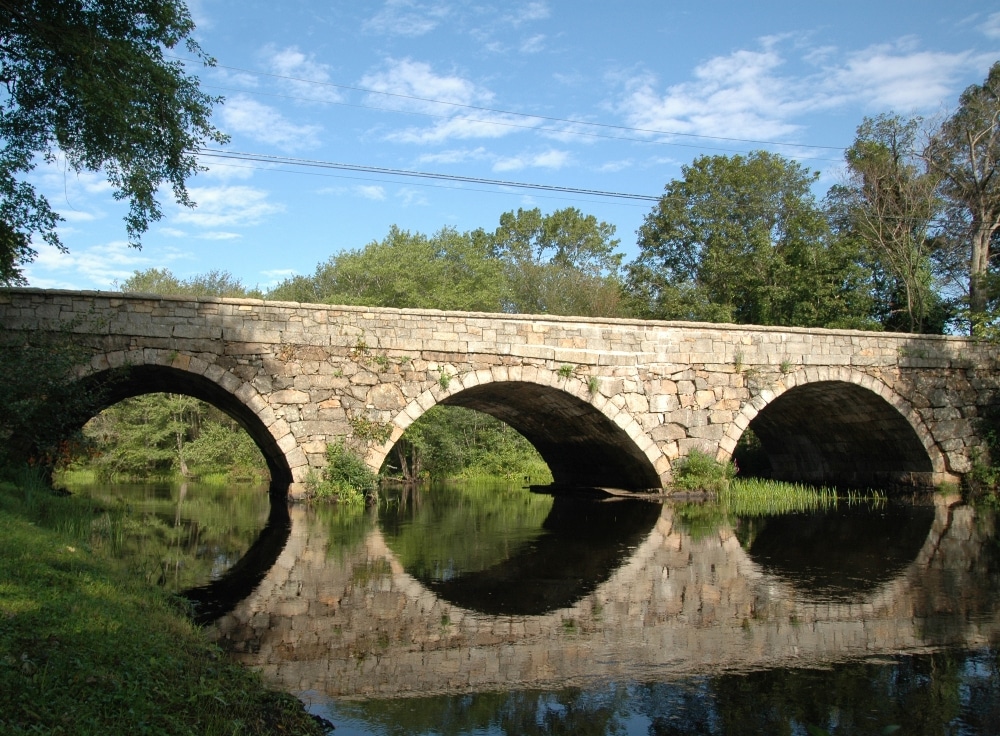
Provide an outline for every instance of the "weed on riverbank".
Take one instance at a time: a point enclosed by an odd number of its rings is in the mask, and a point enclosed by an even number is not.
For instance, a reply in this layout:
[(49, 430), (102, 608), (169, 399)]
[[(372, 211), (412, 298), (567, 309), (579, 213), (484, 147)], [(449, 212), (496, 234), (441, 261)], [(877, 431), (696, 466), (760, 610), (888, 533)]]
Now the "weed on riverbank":
[(102, 509), (70, 497), (58, 497), (26, 476), (16, 484), (0, 482), (0, 734), (98, 734), (121, 733), (168, 734), (320, 734), (325, 733), (294, 697), (266, 689), (256, 674), (226, 659), (187, 618), (184, 602), (136, 578), (113, 556), (114, 522)]

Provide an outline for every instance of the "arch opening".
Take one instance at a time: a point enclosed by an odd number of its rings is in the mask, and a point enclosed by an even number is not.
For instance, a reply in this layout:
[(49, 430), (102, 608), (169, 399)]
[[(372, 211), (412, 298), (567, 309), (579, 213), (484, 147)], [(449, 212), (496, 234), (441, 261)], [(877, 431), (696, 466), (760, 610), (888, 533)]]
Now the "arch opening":
[[(231, 418), (246, 431), (263, 456), (269, 472), (272, 491), (286, 488), (292, 481), (292, 474), (284, 454), (274, 438), (253, 411), (232, 394), (219, 385), (203, 376), (167, 366), (142, 365), (131, 367), (106, 383), (101, 395), (101, 404), (93, 408), (93, 415), (128, 398), (155, 393), (171, 393), (189, 396), (214, 406)], [(83, 380), (103, 381), (105, 374), (96, 373)]]
[[(766, 462), (756, 468), (756, 474), (772, 477), (778, 480), (853, 487), (896, 485), (931, 486), (934, 476), (931, 458), (912, 425), (893, 405), (871, 390), (846, 381), (820, 381), (791, 388), (768, 404), (748, 425), (759, 441), (760, 451)], [(740, 466), (740, 451), (733, 455)]]
[(579, 398), (556, 388), (527, 382), (498, 381), (470, 387), (447, 397), (440, 403), (480, 411), (499, 419), (517, 431), (532, 444), (549, 467), (555, 486), (580, 487), (603, 487), (627, 490), (646, 490), (660, 487), (660, 479), (651, 462), (624, 430), (593, 406)]

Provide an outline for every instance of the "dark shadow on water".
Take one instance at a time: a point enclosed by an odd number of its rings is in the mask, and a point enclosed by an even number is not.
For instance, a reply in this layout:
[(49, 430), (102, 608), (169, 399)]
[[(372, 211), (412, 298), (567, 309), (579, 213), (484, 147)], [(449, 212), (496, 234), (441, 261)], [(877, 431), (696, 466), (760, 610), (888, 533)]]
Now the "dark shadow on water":
[(270, 511), (267, 522), (257, 539), (242, 557), (220, 577), (207, 584), (184, 591), (179, 594), (191, 603), (193, 620), (199, 624), (207, 624), (226, 614), (255, 590), (279, 557), (290, 535), (291, 525), (285, 492), (275, 493), (272, 488)]
[(460, 574), (448, 580), (431, 579), (419, 576), (420, 581), (443, 599), (460, 606), (490, 615), (539, 615), (575, 604), (609, 578), (647, 536), (661, 514), (662, 506), (647, 501), (623, 499), (607, 501), (557, 496), (543, 526), (544, 533), (506, 560), (485, 570)]
[(927, 540), (935, 515), (933, 507), (889, 503), (883, 509), (873, 510), (865, 506), (841, 507), (824, 513), (794, 514), (761, 518), (742, 518), (737, 521), (736, 535), (749, 556), (767, 572), (783, 578), (808, 596), (847, 600), (864, 596), (895, 577), (914, 560)]

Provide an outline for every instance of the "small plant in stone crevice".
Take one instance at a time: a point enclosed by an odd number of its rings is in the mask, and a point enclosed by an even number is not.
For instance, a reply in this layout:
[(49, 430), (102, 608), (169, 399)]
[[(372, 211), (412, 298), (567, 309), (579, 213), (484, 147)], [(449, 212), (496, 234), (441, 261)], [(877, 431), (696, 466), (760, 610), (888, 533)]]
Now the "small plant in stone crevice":
[(452, 376), (448, 374), (446, 370), (442, 368), (439, 372), (438, 384), (442, 390), (447, 390), (450, 385), (450, 383)]
[(785, 357), (780, 363), (779, 369), (782, 374), (788, 374), (791, 370), (791, 361)]
[(371, 444), (382, 445), (389, 439), (392, 429), (391, 423), (377, 421), (364, 416), (350, 417), (348, 421), (352, 428), (353, 436), (357, 439), (362, 441), (366, 444)]
[(587, 383), (587, 387), (589, 395), (592, 397), (596, 396), (599, 390), (600, 386), (598, 378), (595, 376), (590, 376)]
[(741, 373), (743, 369), (744, 365), (743, 360), (743, 354), (741, 351), (737, 351), (734, 355), (734, 369), (736, 373)]
[(566, 379), (570, 378), (574, 374), (575, 368), (573, 365), (567, 364), (562, 364), (558, 370), (558, 374), (560, 378)]

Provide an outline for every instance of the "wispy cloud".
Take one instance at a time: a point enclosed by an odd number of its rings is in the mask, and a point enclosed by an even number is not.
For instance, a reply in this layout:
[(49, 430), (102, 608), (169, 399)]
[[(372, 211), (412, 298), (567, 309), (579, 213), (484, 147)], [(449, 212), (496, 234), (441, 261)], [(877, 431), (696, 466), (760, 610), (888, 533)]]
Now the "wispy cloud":
[(162, 253), (155, 259), (145, 251), (133, 248), (123, 241), (113, 241), (108, 243), (73, 249), (66, 254), (48, 246), (38, 247), (38, 258), (24, 270), (31, 286), (46, 288), (111, 288), (115, 281), (122, 281), (132, 276), (135, 271), (156, 266), (163, 268), (167, 263), (189, 257), (185, 253), (170, 250)]
[(280, 83), (292, 94), (312, 101), (327, 102), (337, 102), (343, 98), (338, 89), (329, 85), (331, 79), (328, 65), (317, 61), (312, 55), (307, 55), (294, 46), (281, 49), (268, 45), (263, 51), (268, 71), (283, 78)]
[(357, 194), (364, 198), (376, 201), (383, 201), (386, 197), (384, 187), (377, 185), (358, 185), (353, 189)]
[(982, 33), (987, 37), (993, 39), (1000, 39), (1000, 12), (989, 15), (982, 25), (981, 28)]
[(387, 61), (381, 70), (364, 75), (359, 85), (383, 94), (370, 95), (370, 102), (381, 106), (439, 116), (439, 120), (427, 126), (413, 126), (392, 132), (385, 137), (392, 141), (421, 144), (440, 143), (452, 139), (499, 138), (531, 123), (519, 117), (481, 110), (470, 110), (469, 107), (488, 107), (495, 97), (491, 91), (463, 77), (454, 74), (444, 75), (436, 73), (429, 64), (408, 59)]
[(540, 53), (545, 47), (546, 34), (536, 34), (522, 41), (520, 48), (521, 53), (528, 54)]
[(189, 193), (198, 206), (192, 209), (179, 209), (173, 218), (174, 222), (210, 228), (256, 225), (269, 216), (284, 211), (284, 206), (268, 201), (268, 193), (264, 190), (246, 186), (221, 186), (205, 188), (190, 188)]
[(386, 0), (380, 11), (365, 22), (363, 26), (364, 30), (374, 33), (410, 37), (422, 36), (434, 30), (450, 13), (449, 7), (443, 3), (422, 3), (411, 0)]
[(247, 95), (239, 94), (227, 100), (221, 110), (222, 128), (225, 132), (235, 135), (244, 135), (255, 141), (276, 147), (287, 151), (314, 147), (319, 144), (320, 126), (308, 124), (296, 124), (289, 120), (277, 110), (254, 100)]
[(519, 26), (523, 24), (547, 19), (551, 14), (548, 3), (540, 1), (533, 1), (515, 7), (505, 18), (505, 20), (515, 26)]
[(859, 51), (846, 53), (830, 47), (810, 48), (800, 44), (789, 44), (806, 64), (789, 64), (788, 53), (782, 50), (789, 38), (762, 38), (758, 50), (741, 49), (727, 55), (715, 57), (694, 68), (692, 81), (672, 85), (661, 91), (654, 74), (641, 74), (628, 79), (619, 109), (631, 127), (693, 135), (764, 140), (795, 141), (802, 127), (798, 119), (805, 114), (857, 105), (876, 110), (894, 109), (906, 114), (934, 110), (953, 95), (956, 79), (982, 62), (969, 52), (950, 53), (921, 51), (913, 39), (903, 39), (893, 44), (872, 46)]
[(554, 149), (550, 149), (540, 153), (499, 158), (493, 165), (493, 170), (499, 172), (513, 171), (528, 168), (560, 169), (567, 165), (570, 157), (568, 152)]

